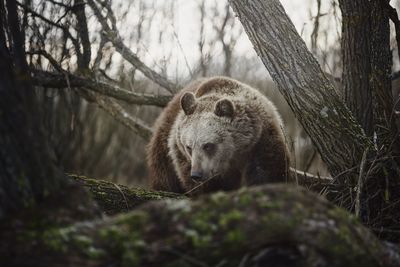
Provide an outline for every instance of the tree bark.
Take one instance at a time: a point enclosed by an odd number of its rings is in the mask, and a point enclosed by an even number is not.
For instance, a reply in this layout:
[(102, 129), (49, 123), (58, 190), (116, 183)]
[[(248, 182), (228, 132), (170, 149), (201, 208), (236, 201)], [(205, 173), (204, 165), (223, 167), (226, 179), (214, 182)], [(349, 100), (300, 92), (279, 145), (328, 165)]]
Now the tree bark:
[(342, 49), (343, 67), (342, 83), (344, 94), (344, 99), (346, 104), (359, 123), (363, 128), (367, 136), (371, 137), (373, 134), (373, 123), (372, 102), (371, 89), (369, 80), (371, 73), (371, 59), (370, 42), (371, 38), (370, 15), (371, 10), (369, 1), (359, 0), (340, 0), (339, 3), (342, 13), (342, 40), (341, 45)]
[(348, 214), (318, 196), (307, 191), (284, 185), (271, 185), (228, 193), (218, 193), (192, 201), (187, 199), (177, 200), (165, 200), (149, 203), (129, 213), (100, 221), (73, 225), (68, 227), (55, 227), (41, 231), (23, 230), (18, 225), (19, 233), (15, 234), (14, 224), (0, 234), (3, 240), (11, 240), (7, 244), (2, 242), (0, 246), (0, 257), (7, 266), (17, 266), (21, 263), (25, 266), (111, 266), (215, 266), (224, 262), (224, 266), (290, 266), (375, 266), (398, 266), (399, 262), (395, 251), (386, 247), (373, 235)]
[[(400, 152), (399, 133), (395, 121), (391, 81), (392, 55), (390, 44), (390, 30), (388, 8), (388, 1), (384, 0), (371, 1), (371, 36), (374, 36), (371, 39), (371, 72), (370, 83), (372, 94), (375, 131), (378, 149), (383, 150), (387, 153), (394, 153), (394, 156), (399, 156)], [(399, 165), (400, 159), (395, 159)]]
[(318, 150), (332, 175), (339, 181), (354, 184), (358, 165), (364, 150), (372, 145), (355, 119), (336, 93), (332, 84), (321, 70), (316, 60), (308, 50), (305, 44), (296, 31), (294, 26), (286, 14), (282, 6), (278, 0), (271, 0), (267, 2), (260, 0), (249, 1), (230, 0), (231, 5), (242, 23), (256, 51), (291, 108)]
[(390, 49), (390, 32), (388, 8), (389, 8), (387, 1), (370, 1), (370, 25), (371, 29), (369, 34), (370, 38), (370, 58), (371, 72), (368, 80), (371, 90), (373, 107), (374, 127), (374, 141), (377, 148), (376, 159), (387, 158), (384, 160), (380, 160), (369, 165), (369, 175), (366, 176), (360, 185), (360, 217), (363, 222), (375, 228), (388, 227), (398, 228), (397, 226), (400, 219), (400, 180), (399, 182), (400, 170), (399, 166), (400, 160), (400, 156), (399, 133), (395, 121), (391, 82), (392, 53)]
[(33, 205), (39, 202), (47, 195), (65, 185), (66, 181), (55, 162), (55, 158), (52, 150), (47, 143), (45, 133), (39, 115), (39, 108), (33, 88), (29, 85), (29, 76), (25, 59), (24, 45), (15, 1), (9, 0), (0, 0), (0, 72), (2, 76), (0, 80), (0, 198), (0, 218), (4, 218), (11, 213), (17, 211), (23, 207)]
[(77, 62), (79, 71), (88, 70), (91, 58), (91, 46), (90, 42), (88, 29), (87, 20), (85, 12), (86, 4), (83, 0), (74, 0), (74, 4), (72, 10), (75, 15), (77, 22), (76, 29), (78, 33), (78, 37), (80, 38), (80, 43), (82, 46), (82, 52), (80, 51), (80, 47), (76, 47), (78, 61)]

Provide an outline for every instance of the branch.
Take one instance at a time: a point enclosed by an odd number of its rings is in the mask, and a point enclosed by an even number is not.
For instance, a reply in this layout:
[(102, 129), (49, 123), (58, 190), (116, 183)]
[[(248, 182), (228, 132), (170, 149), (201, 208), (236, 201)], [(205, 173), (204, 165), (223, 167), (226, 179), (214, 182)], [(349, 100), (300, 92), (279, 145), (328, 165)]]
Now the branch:
[(105, 83), (99, 82), (95, 82), (89, 79), (70, 74), (63, 70), (51, 56), (45, 51), (39, 51), (42, 55), (46, 57), (54, 67), (64, 74), (60, 74), (60, 75), (48, 72), (36, 70), (31, 71), (33, 75), (32, 80), (33, 84), (51, 88), (64, 87), (83, 87), (78, 93), (89, 102), (94, 102), (114, 118), (136, 134), (143, 138), (146, 142), (149, 140), (152, 133), (151, 128), (144, 122), (138, 118), (133, 117), (121, 106), (113, 100), (94, 92), (89, 92), (86, 88), (92, 89), (93, 91), (100, 92), (106, 95), (132, 103), (137, 104), (161, 104), (158, 102), (154, 102), (154, 100), (160, 100), (164, 98), (164, 96), (154, 96), (142, 94), (138, 94), (114, 87)]
[(91, 58), (91, 46), (89, 36), (87, 21), (85, 10), (85, 2), (82, 0), (75, 0), (74, 5), (72, 10), (75, 15), (77, 20), (76, 31), (78, 32), (79, 38), (80, 38), (83, 50), (81, 55), (78, 58), (78, 68), (81, 69), (88, 69), (89, 67), (90, 62)]
[(65, 73), (65, 71), (61, 66), (59, 62), (57, 62), (57, 60), (45, 50), (43, 49), (39, 49), (41, 50), (36, 50), (26, 51), (25, 53), (28, 55), (38, 55), (42, 56), (48, 60), (52, 67), (56, 70), (61, 73)]
[(16, 224), (8, 224), (0, 233), (0, 239), (10, 241), (0, 243), (0, 256), (5, 266), (153, 266), (222, 266), (278, 266), (335, 266), (394, 267), (400, 264), (397, 249), (383, 244), (354, 218), (325, 200), (307, 191), (284, 185), (249, 188), (229, 193), (217, 193), (192, 201), (188, 199), (155, 201), (139, 207), (133, 212), (93, 222), (87, 222), (59, 228), (26, 229), (27, 222), (21, 221)]
[[(116, 49), (121, 55), (127, 61), (138, 69), (148, 78), (157, 84), (161, 86), (170, 92), (173, 93), (177, 92), (179, 87), (175, 84), (159, 74), (154, 71), (142, 62), (136, 54), (124, 44), (122, 40), (116, 27), (110, 28), (107, 22), (107, 18), (103, 17), (100, 10), (96, 4), (93, 0), (88, 0), (87, 2), (89, 6), (90, 6), (101, 25), (104, 36), (114, 45)], [(112, 13), (109, 16), (111, 21), (114, 21)], [(108, 12), (112, 12), (112, 11), (109, 7)]]
[(332, 182), (334, 181), (331, 177), (327, 177), (316, 175), (311, 174), (304, 171), (297, 170), (291, 167), (289, 171), (289, 182), (292, 183), (305, 187), (312, 191), (316, 193), (321, 193), (325, 191), (332, 191), (337, 186)]
[(150, 137), (151, 137), (152, 131), (150, 127), (145, 124), (141, 119), (133, 117), (127, 112), (124, 110), (125, 109), (113, 100), (101, 95), (87, 91), (81, 91), (80, 95), (90, 102), (94, 102), (100, 106), (104, 110), (108, 113), (115, 119), (124, 125), (131, 130), (136, 134), (143, 138), (145, 141), (149, 141)]
[(45, 87), (58, 88), (65, 88), (69, 87), (86, 88), (92, 91), (94, 91), (103, 95), (110, 96), (116, 99), (124, 101), (130, 104), (141, 105), (151, 105), (160, 107), (164, 107), (170, 100), (171, 96), (143, 94), (131, 92), (127, 90), (99, 81), (97, 81), (72, 74), (59, 74), (37, 70), (33, 70), (33, 78), (32, 82), (36, 85)]
[(79, 54), (80, 54), (80, 50), (79, 49), (80, 45), (78, 40), (72, 36), (71, 32), (69, 31), (68, 27), (61, 25), (58, 23), (51, 20), (29, 8), (29, 7), (21, 3), (17, 2), (16, 2), (18, 6), (19, 6), (25, 10), (25, 12), (29, 13), (34, 17), (36, 17), (40, 19), (46, 23), (54, 27), (58, 28), (64, 32), (64, 34), (66, 34), (68, 38), (70, 38), (75, 48), (76, 53)]

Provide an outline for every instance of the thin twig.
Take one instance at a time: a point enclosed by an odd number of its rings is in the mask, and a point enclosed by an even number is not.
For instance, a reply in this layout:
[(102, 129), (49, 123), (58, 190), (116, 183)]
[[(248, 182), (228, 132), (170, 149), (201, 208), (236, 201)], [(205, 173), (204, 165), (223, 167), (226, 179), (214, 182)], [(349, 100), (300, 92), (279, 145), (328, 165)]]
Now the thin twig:
[(118, 184), (114, 183), (112, 183), (118, 190), (121, 194), (123, 197), (126, 204), (127, 210), (130, 210), (129, 204), (126, 197), (124, 193)]
[(196, 186), (190, 190), (184, 193), (184, 195), (187, 195), (200, 187), (211, 180), (218, 176), (220, 174), (216, 174), (218, 175), (215, 175), (211, 177), (200, 183)]
[(364, 180), (365, 180), (363, 176), (364, 172), (365, 165), (367, 161), (366, 158), (369, 150), (368, 148), (364, 150), (364, 151), (360, 165), (359, 179), (358, 180), (356, 196), (355, 209), (356, 218), (357, 217), (359, 217), (361, 205), (361, 200), (360, 200), (363, 184)]

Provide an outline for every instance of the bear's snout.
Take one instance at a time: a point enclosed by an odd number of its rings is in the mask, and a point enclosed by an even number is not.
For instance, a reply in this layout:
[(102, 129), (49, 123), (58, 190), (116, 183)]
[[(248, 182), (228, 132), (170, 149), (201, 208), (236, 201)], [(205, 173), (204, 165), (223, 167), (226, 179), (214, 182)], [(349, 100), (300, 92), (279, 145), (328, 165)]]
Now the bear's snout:
[(191, 174), (191, 179), (197, 181), (202, 180), (203, 176), (202, 172), (198, 171), (192, 171)]

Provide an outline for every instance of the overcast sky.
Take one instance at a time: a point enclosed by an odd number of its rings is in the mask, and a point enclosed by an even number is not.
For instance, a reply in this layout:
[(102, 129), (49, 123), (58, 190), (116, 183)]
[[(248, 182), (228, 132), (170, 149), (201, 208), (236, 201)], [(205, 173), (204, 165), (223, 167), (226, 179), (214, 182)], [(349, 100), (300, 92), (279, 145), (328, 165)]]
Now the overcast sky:
[[(174, 18), (172, 22), (164, 19), (162, 14), (155, 15), (150, 34), (154, 36), (148, 40), (144, 40), (138, 44), (130, 44), (133, 50), (140, 49), (140, 55), (147, 64), (151, 65), (158, 64), (172, 52), (174, 62), (170, 63), (176, 68), (168, 72), (169, 76), (176, 72), (183, 73), (188, 73), (188, 68), (193, 68), (199, 57), (197, 45), (199, 38), (199, 30), (200, 14), (198, 10), (198, 0), (153, 0), (156, 8), (165, 4), (169, 1), (174, 4)], [(286, 11), (304, 40), (310, 47), (310, 37), (313, 27), (312, 17), (316, 16), (316, 0), (280, 0)], [(330, 43), (337, 38), (337, 22), (332, 16), (331, 4), (332, 0), (324, 0), (322, 3), (322, 13), (327, 13), (331, 16), (324, 16), (321, 20), (321, 32), (325, 29), (330, 29), (319, 44), (321, 49), (326, 49), (325, 45)], [(235, 53), (248, 57), (254, 57), (255, 53), (250, 42), (245, 34), (243, 34), (236, 47)], [(127, 27), (126, 23), (122, 23), (120, 29), (123, 35), (129, 35), (133, 28)], [(129, 25), (134, 25), (138, 16), (133, 13), (127, 19)], [(173, 37), (167, 38), (160, 43), (156, 41), (160, 32)], [(206, 27), (205, 36), (212, 38), (211, 26), (207, 25), (211, 27)], [(226, 0), (218, 0), (218, 3), (222, 9)], [(216, 0), (207, 0), (208, 5), (213, 5)], [(222, 58), (224, 56), (220, 53), (212, 56)], [(132, 7), (134, 13), (136, 7)], [(237, 28), (241, 27), (239, 23)], [(328, 38), (327, 42), (324, 38)]]

